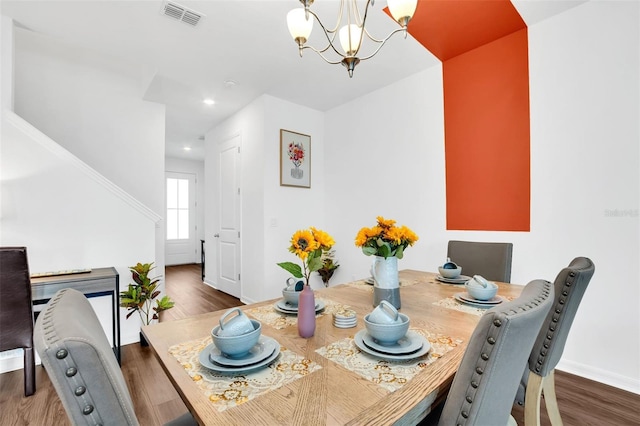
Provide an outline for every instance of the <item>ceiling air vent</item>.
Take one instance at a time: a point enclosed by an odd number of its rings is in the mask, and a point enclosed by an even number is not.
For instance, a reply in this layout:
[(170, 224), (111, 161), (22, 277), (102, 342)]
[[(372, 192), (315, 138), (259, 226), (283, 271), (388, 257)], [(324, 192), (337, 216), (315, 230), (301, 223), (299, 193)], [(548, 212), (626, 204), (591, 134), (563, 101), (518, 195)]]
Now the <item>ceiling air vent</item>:
[(168, 1), (164, 5), (163, 10), (163, 14), (170, 17), (181, 21), (192, 26), (196, 26), (204, 15), (189, 9), (177, 3)]

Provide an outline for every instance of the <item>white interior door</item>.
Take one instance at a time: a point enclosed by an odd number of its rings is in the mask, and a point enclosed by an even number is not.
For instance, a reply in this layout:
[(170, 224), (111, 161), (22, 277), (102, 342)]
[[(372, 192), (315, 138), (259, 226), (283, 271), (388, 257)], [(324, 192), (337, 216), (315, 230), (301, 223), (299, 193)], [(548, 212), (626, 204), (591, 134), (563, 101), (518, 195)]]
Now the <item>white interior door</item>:
[(197, 227), (195, 217), (196, 207), (195, 192), (196, 178), (194, 174), (173, 172), (166, 172), (166, 219), (165, 264), (171, 265), (198, 263), (197, 255), (196, 238)]
[(219, 189), (218, 193), (219, 229), (215, 236), (218, 241), (217, 260), (218, 267), (217, 282), (218, 289), (238, 298), (241, 296), (240, 257), (241, 250), (240, 224), (240, 136), (237, 136), (219, 145)]

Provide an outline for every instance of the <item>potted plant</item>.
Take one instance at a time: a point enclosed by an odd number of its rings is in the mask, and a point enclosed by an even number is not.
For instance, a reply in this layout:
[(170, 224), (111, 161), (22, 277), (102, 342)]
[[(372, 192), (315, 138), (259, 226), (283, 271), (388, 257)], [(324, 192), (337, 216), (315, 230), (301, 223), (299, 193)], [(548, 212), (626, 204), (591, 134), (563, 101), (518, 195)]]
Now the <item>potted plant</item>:
[[(143, 325), (149, 325), (154, 320), (159, 320), (158, 314), (173, 307), (174, 303), (167, 294), (158, 299), (161, 292), (158, 288), (160, 277), (149, 278), (149, 274), (154, 268), (153, 263), (138, 264), (128, 268), (131, 272), (134, 283), (129, 283), (127, 290), (120, 292), (120, 306), (125, 308), (129, 311), (126, 317), (127, 319), (137, 311)], [(141, 342), (143, 346), (145, 342), (141, 333)]]
[(330, 250), (323, 253), (321, 257), (322, 263), (321, 268), (317, 271), (321, 278), (326, 288), (329, 286), (329, 281), (333, 275), (336, 269), (340, 266), (335, 259), (335, 250)]

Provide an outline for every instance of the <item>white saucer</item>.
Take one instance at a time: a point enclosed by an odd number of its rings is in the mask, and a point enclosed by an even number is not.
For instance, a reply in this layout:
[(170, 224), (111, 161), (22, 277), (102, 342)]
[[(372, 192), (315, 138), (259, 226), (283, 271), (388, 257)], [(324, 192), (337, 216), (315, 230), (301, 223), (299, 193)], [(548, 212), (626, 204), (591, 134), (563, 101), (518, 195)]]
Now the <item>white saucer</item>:
[(456, 278), (447, 278), (440, 276), (442, 275), (437, 275), (435, 280), (442, 282), (450, 284), (463, 284), (467, 281), (471, 279), (472, 278), (464, 275), (461, 275)]
[(373, 356), (384, 359), (393, 361), (412, 360), (423, 356), (429, 352), (431, 348), (430, 343), (425, 339), (424, 339), (422, 348), (415, 352), (408, 354), (389, 354), (376, 351), (366, 345), (363, 340), (363, 336), (368, 332), (364, 329), (356, 333), (354, 337), (354, 342), (361, 351)]
[(417, 351), (421, 349), (425, 340), (423, 336), (412, 331), (408, 331), (406, 335), (398, 341), (395, 345), (385, 346), (378, 343), (369, 333), (365, 333), (362, 337), (364, 344), (370, 348), (378, 352), (387, 354), (398, 355), (409, 354)]
[(210, 361), (224, 366), (239, 367), (251, 365), (259, 362), (270, 356), (275, 350), (278, 345), (278, 342), (271, 338), (263, 335), (259, 339), (257, 344), (245, 355), (238, 358), (231, 358), (220, 351), (215, 345), (209, 355)]
[[(284, 298), (274, 304), (274, 309), (279, 312), (287, 314), (298, 314), (298, 309), (296, 306), (295, 308), (290, 305), (286, 305)], [(326, 304), (321, 300), (317, 300), (315, 308), (316, 313), (324, 309)]]
[[(494, 307), (500, 304), (506, 300), (501, 296), (497, 295), (490, 301), (483, 301), (472, 298), (466, 293), (457, 293), (453, 296), (458, 302), (475, 307), (484, 308), (489, 308)], [(497, 301), (493, 300), (497, 299)]]
[(278, 343), (273, 353), (265, 359), (254, 364), (238, 367), (225, 366), (214, 363), (209, 359), (209, 355), (214, 347), (216, 346), (212, 343), (204, 348), (199, 355), (199, 361), (202, 366), (211, 370), (222, 373), (241, 373), (253, 371), (264, 367), (268, 365), (278, 357), (280, 353), (280, 346)]
[(343, 328), (343, 329), (356, 327), (357, 323), (358, 322), (351, 323), (353, 324), (349, 324), (335, 323), (334, 321), (334, 326), (337, 328)]

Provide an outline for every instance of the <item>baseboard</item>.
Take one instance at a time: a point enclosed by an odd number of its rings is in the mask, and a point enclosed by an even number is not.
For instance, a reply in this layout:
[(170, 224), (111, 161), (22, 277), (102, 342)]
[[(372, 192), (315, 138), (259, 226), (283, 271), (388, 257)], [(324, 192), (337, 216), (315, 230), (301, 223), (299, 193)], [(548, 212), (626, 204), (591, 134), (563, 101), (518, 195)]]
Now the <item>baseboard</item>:
[(640, 394), (640, 380), (614, 373), (594, 367), (574, 362), (573, 361), (561, 360), (556, 367), (559, 370), (611, 386), (630, 392), (637, 394)]

